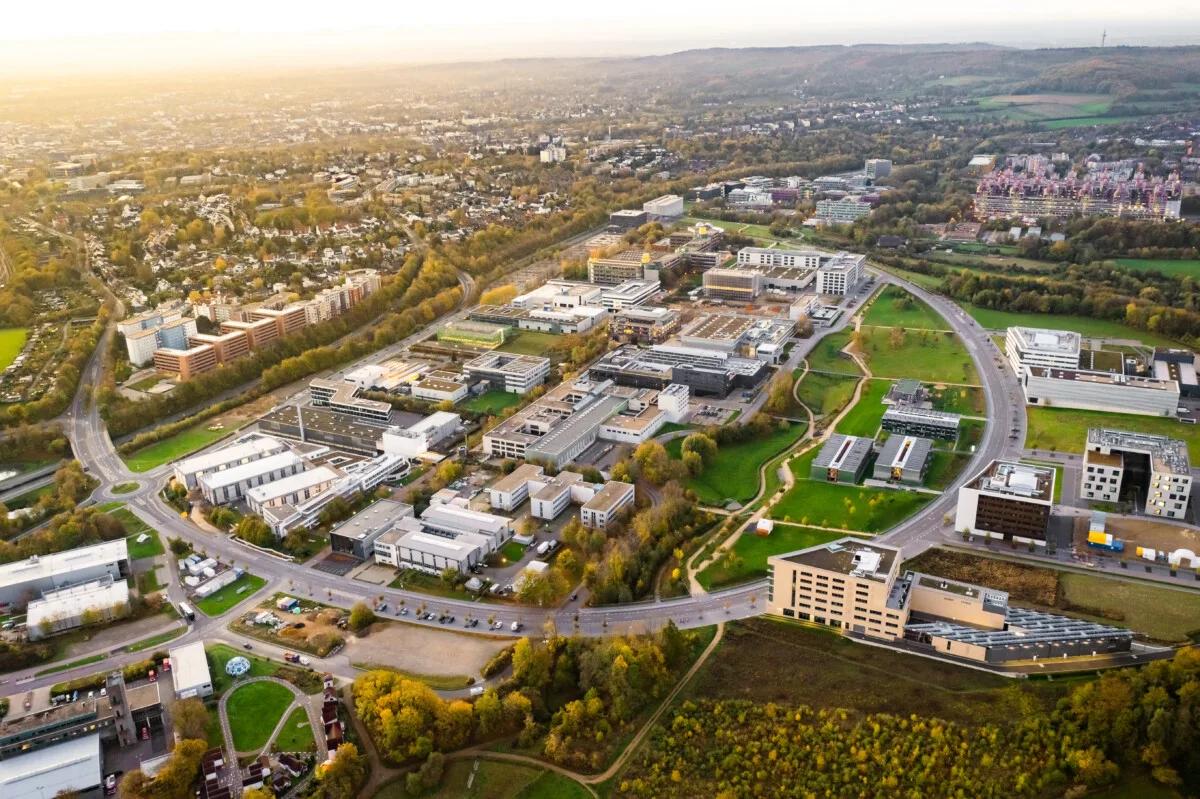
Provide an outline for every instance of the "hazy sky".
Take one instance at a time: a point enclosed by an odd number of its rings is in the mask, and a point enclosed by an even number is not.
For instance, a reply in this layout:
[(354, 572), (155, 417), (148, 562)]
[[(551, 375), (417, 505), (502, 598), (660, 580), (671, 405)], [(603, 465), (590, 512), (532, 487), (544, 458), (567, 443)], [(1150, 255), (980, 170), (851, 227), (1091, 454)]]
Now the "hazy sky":
[(757, 0), (743, 4), (636, 0), (604, 0), (590, 3), (463, 0), (444, 3), (415, 0), (164, 0), (42, 0), (12, 0), (4, 4), (0, 38), (0, 67), (7, 71), (100, 72), (203, 64), (217, 66), (251, 62), (293, 64), (478, 60), (514, 56), (617, 55), (662, 53), (693, 47), (888, 42), (985, 41), (1026, 46), (1075, 46), (1098, 43), (1102, 29), (1108, 28), (1108, 44), (1200, 44), (1200, 21), (1195, 0), (974, 0), (857, 0), (853, 2)]

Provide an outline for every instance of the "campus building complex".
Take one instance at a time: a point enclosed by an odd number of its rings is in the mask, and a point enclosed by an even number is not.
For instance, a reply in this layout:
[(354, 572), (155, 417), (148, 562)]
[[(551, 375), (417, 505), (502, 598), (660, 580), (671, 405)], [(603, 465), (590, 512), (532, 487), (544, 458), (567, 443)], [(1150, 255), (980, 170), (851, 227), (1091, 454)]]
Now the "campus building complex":
[(611, 380), (620, 385), (662, 389), (673, 383), (687, 386), (693, 394), (723, 397), (736, 389), (750, 389), (762, 382), (770, 371), (766, 362), (722, 352), (693, 347), (665, 345), (656, 345), (644, 350), (631, 347), (618, 348), (604, 355), (589, 368), (589, 373), (593, 378)]
[(1116, 430), (1094, 428), (1088, 430), (1080, 488), (1080, 498), (1090, 501), (1116, 503), (1129, 496), (1148, 515), (1176, 519), (1187, 519), (1192, 481), (1187, 445), (1184, 441), (1163, 436)]
[(955, 525), (957, 530), (1018, 543), (1046, 545), (1054, 493), (1055, 473), (1053, 468), (1006, 461), (993, 461), (984, 471), (959, 489)]
[(1102, 170), (1089, 173), (1083, 177), (1070, 176), (1063, 178), (1006, 169), (991, 172), (981, 177), (977, 185), (974, 203), (975, 215), (978, 220), (1019, 217), (1030, 222), (1043, 218), (1066, 219), (1075, 216), (1114, 216), (1131, 219), (1164, 221), (1179, 218), (1183, 191), (1182, 181), (1176, 172), (1166, 178), (1146, 177), (1140, 170), (1133, 176), (1118, 175)]

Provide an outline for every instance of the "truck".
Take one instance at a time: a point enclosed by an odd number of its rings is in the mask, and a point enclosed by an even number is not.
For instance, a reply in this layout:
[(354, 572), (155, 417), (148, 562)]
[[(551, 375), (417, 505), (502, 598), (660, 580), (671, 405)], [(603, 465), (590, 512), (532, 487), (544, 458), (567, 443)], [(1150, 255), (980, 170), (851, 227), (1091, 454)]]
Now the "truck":
[(1095, 531), (1091, 531), (1088, 535), (1087, 544), (1090, 547), (1118, 553), (1124, 551), (1125, 547), (1124, 541), (1114, 538), (1112, 534)]
[(537, 545), (536, 551), (537, 557), (542, 557), (546, 555), (550, 550), (551, 543), (548, 541), (544, 541)]

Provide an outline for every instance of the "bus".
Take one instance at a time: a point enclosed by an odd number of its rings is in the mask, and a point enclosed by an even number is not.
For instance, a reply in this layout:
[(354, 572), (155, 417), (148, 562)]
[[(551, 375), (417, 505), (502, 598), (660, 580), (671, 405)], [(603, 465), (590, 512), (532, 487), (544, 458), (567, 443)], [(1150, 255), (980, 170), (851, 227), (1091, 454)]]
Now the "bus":
[(186, 602), (178, 602), (178, 609), (181, 616), (189, 622), (193, 622), (195, 619), (195, 613)]

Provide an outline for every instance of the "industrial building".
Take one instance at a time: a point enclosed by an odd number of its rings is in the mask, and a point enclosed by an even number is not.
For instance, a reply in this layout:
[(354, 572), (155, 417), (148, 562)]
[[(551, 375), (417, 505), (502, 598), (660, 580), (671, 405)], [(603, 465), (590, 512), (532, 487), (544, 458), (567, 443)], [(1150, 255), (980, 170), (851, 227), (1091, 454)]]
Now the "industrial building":
[(762, 361), (704, 349), (665, 344), (656, 345), (644, 350), (631, 347), (621, 347), (606, 354), (589, 367), (589, 374), (595, 379), (611, 380), (621, 385), (661, 389), (673, 383), (687, 386), (694, 394), (724, 397), (736, 389), (750, 389), (762, 382), (770, 372), (768, 365)]
[(911, 571), (900, 574), (901, 553), (898, 548), (849, 537), (769, 558), (768, 613), (837, 629), (844, 634), (890, 642), (919, 653), (984, 664), (1128, 652), (1134, 635), (1130, 630), (1010, 606), (1007, 592)]
[(810, 466), (810, 480), (855, 484), (863, 481), (873, 449), (873, 440), (868, 438), (835, 434), (829, 437)]
[(126, 580), (113, 580), (110, 576), (43, 593), (41, 598), (29, 602), (26, 611), (26, 626), (29, 640), (34, 641), (91, 623), (109, 622), (123, 617), (129, 612), (129, 588)]
[(173, 647), (168, 651), (171, 665), (171, 677), (176, 700), (191, 698), (203, 698), (213, 694), (213, 686), (203, 641), (196, 641), (185, 645)]
[(37, 749), (5, 759), (0, 764), (0, 792), (8, 799), (50, 799), (57, 796), (77, 795), (82, 796), (99, 792), (102, 780), (102, 760), (99, 733), (71, 739), (52, 747)]
[(883, 445), (875, 463), (873, 474), (874, 479), (910, 485), (922, 485), (931, 458), (933, 442), (929, 439), (911, 436), (891, 435)]
[(286, 443), (273, 437), (251, 434), (237, 439), (229, 445), (178, 461), (173, 466), (174, 479), (189, 490), (197, 488), (201, 477), (207, 474), (220, 471), (238, 466), (286, 451), (289, 447)]
[(1154, 377), (1160, 380), (1169, 380), (1176, 383), (1181, 396), (1191, 398), (1200, 397), (1200, 383), (1198, 383), (1195, 361), (1195, 354), (1189, 350), (1159, 348), (1155, 350), (1152, 362)]
[(199, 487), (206, 501), (215, 505), (231, 504), (242, 500), (251, 489), (281, 480), (304, 471), (306, 467), (306, 461), (292, 450), (286, 450), (266, 457), (229, 468), (208, 473), (199, 478)]
[(464, 363), (462, 368), (472, 381), (486, 381), (496, 388), (510, 393), (523, 394), (544, 383), (550, 371), (550, 361), (546, 357), (495, 352), (490, 352), (478, 356)]
[(885, 411), (881, 420), (882, 429), (890, 433), (954, 441), (958, 438), (961, 415), (908, 405), (892, 405)]
[(1186, 442), (1164, 436), (1098, 428), (1088, 430), (1080, 487), (1080, 498), (1091, 501), (1115, 503), (1132, 495), (1136, 506), (1140, 506), (1147, 515), (1186, 520), (1192, 485), (1191, 469)]
[(955, 525), (956, 530), (1024, 544), (1046, 545), (1054, 493), (1055, 473), (1053, 468), (1008, 461), (993, 461), (984, 471), (959, 489)]
[(611, 339), (625, 343), (650, 344), (663, 343), (680, 328), (680, 314), (673, 309), (655, 306), (636, 306), (624, 308), (614, 313), (609, 329)]
[(344, 451), (372, 455), (378, 452), (380, 437), (387, 428), (325, 409), (285, 405), (270, 411), (259, 418), (258, 427), (262, 432), (288, 439), (321, 445)]
[(414, 516), (414, 507), (405, 503), (382, 498), (330, 530), (329, 536), (332, 552), (350, 555), (361, 560), (367, 560), (374, 556), (376, 540), (384, 533), (394, 528), (400, 519)]
[(281, 506), (295, 506), (303, 503), (328, 489), (340, 475), (336, 470), (328, 466), (322, 465), (263, 485), (257, 486), (247, 491), (245, 497), (248, 507), (255, 513), (262, 515), (266, 508)]
[(684, 209), (683, 198), (677, 195), (664, 195), (643, 203), (643, 210), (647, 217), (647, 221), (672, 221), (682, 216)]
[(31, 601), (44, 594), (82, 583), (108, 578), (115, 582), (125, 580), (130, 576), (128, 546), (124, 538), (60, 552), (28, 558), (0, 565), (0, 607), (11, 609), (24, 607)]
[(683, 257), (672, 253), (656, 255), (637, 248), (632, 248), (612, 255), (588, 258), (588, 282), (595, 284), (615, 286), (631, 280), (641, 280), (659, 283), (661, 272), (683, 262)]

